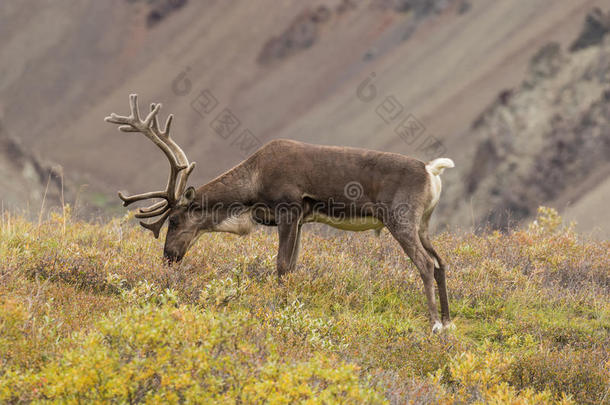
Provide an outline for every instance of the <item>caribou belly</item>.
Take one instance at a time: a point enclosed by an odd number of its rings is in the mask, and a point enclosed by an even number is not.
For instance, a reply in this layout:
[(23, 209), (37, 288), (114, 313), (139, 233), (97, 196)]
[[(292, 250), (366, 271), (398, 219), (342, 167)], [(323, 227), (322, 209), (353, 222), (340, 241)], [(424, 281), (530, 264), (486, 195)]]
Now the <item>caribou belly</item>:
[(382, 222), (373, 217), (338, 218), (331, 217), (317, 213), (307, 218), (306, 218), (304, 222), (313, 222), (322, 223), (338, 229), (352, 231), (380, 230), (385, 226)]
[[(360, 231), (373, 230), (380, 231), (384, 226), (383, 222), (373, 217), (336, 218), (317, 213), (306, 218), (303, 222), (308, 223), (313, 222), (322, 223), (338, 229), (349, 231)], [(212, 231), (233, 233), (240, 235), (245, 235), (251, 232), (258, 224), (253, 220), (250, 212), (245, 212), (238, 215), (227, 218), (215, 227)]]

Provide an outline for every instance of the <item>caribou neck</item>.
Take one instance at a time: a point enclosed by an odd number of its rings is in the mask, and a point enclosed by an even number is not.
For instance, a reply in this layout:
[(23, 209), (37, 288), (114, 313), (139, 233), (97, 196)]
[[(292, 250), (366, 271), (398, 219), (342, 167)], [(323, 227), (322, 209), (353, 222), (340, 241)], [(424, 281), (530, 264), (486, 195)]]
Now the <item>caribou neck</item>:
[(242, 204), (245, 206), (252, 204), (256, 196), (256, 173), (247, 161), (222, 174), (206, 184), (200, 187), (197, 191), (197, 198), (208, 203), (215, 204), (219, 203), (228, 204)]

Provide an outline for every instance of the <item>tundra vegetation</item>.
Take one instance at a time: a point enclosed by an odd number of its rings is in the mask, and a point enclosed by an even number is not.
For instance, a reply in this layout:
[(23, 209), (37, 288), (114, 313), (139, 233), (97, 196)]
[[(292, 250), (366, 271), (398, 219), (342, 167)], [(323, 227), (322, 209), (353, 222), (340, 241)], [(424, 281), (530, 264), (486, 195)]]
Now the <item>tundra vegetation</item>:
[(304, 232), (300, 265), (278, 285), (275, 271), (276, 233), (262, 229), (244, 238), (228, 234), (205, 234), (180, 264), (167, 267), (161, 258), (162, 244), (131, 223), (130, 216), (96, 224), (72, 219), (69, 207), (36, 223), (4, 212), (0, 226), (0, 403), (52, 402), (63, 403), (103, 402), (236, 403), (512, 403), (516, 404), (577, 403), (599, 404), (609, 402), (610, 292), (610, 243), (579, 235), (551, 209), (541, 208), (535, 223), (509, 232), (468, 233), (455, 230), (435, 236), (433, 243), (448, 265), (448, 282), (451, 310), (457, 329), (438, 335), (431, 334), (419, 274), (386, 230), (378, 238), (372, 233), (342, 233), (330, 236), (315, 232)]

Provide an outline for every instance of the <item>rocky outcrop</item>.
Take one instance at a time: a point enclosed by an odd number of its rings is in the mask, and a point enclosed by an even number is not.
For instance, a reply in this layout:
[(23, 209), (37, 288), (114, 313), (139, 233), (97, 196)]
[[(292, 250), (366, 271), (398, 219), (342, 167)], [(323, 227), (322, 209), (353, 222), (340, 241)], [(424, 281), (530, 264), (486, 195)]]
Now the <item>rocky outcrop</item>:
[(610, 36), (605, 36), (599, 44), (583, 47), (573, 52), (564, 52), (557, 43), (547, 44), (533, 57), (526, 77), (520, 87), (502, 92), (491, 106), (485, 110), (472, 126), (473, 136), (478, 142), (467, 162), (472, 164), (461, 179), (451, 179), (445, 190), (446, 208), (439, 213), (454, 225), (484, 224), (496, 228), (505, 228), (533, 215), (540, 204), (550, 204), (560, 197), (565, 201), (577, 201), (587, 190), (583, 189), (592, 177), (603, 178), (605, 172), (610, 173), (608, 158), (610, 154)]
[(4, 132), (0, 121), (0, 198), (3, 208), (26, 212), (38, 212), (44, 199), (47, 207), (61, 204), (62, 197), (62, 186), (65, 199), (70, 195), (70, 187), (61, 184), (64, 180), (61, 166), (48, 163), (26, 150), (17, 139)]
[(155, 26), (166, 18), (170, 14), (186, 5), (188, 0), (127, 0), (128, 3), (146, 3), (147, 10), (146, 11), (146, 22), (148, 27), (150, 28)]
[(187, 0), (149, 0), (150, 8), (147, 15), (147, 26), (152, 27), (160, 22), (170, 14), (178, 9), (182, 8), (187, 2)]
[(600, 44), (607, 33), (610, 32), (610, 12), (605, 13), (598, 8), (594, 8), (586, 17), (582, 30), (580, 34), (570, 47), (570, 51), (574, 52), (587, 47)]
[(267, 64), (277, 60), (282, 59), (301, 50), (311, 47), (317, 39), (318, 35), (319, 25), (324, 23), (331, 17), (331, 10), (326, 6), (322, 5), (313, 10), (307, 9), (296, 16), (288, 27), (279, 35), (270, 39), (264, 46), (258, 58), (259, 63), (263, 64)]

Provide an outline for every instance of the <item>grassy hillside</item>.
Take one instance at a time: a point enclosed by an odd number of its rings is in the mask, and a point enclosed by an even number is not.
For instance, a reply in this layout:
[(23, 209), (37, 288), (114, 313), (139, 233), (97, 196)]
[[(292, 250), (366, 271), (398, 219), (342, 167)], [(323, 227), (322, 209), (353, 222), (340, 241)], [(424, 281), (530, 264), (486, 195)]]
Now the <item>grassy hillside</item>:
[(449, 264), (448, 280), (451, 308), (457, 328), (451, 335), (431, 336), (418, 273), (386, 231), (378, 238), (370, 234), (346, 233), (331, 237), (305, 232), (299, 268), (279, 287), (274, 273), (275, 233), (262, 230), (244, 238), (220, 234), (202, 236), (181, 265), (168, 268), (161, 261), (161, 244), (126, 218), (99, 225), (73, 221), (68, 210), (38, 224), (5, 214), (0, 229), (0, 402), (54, 401), (75, 403), (84, 401), (151, 402), (291, 403), (295, 402), (394, 403), (607, 403), (609, 399), (610, 293), (610, 243), (589, 240), (563, 225), (554, 211), (542, 208), (536, 223), (507, 235), (496, 233), (482, 235), (445, 233), (435, 238), (436, 247)]

